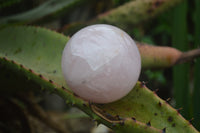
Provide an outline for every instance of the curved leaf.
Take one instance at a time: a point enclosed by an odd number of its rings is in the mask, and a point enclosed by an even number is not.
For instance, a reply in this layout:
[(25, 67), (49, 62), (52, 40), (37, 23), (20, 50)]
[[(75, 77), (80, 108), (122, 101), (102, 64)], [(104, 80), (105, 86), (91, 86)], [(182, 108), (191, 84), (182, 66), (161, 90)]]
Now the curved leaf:
[(121, 132), (127, 132), (156, 133), (167, 132), (174, 133), (179, 132), (194, 133), (199, 132), (174, 109), (168, 104), (157, 96), (143, 84), (139, 82), (136, 85), (127, 96), (113, 103), (101, 105), (91, 103), (80, 98), (68, 90), (65, 82), (61, 72), (61, 59), (62, 51), (69, 38), (65, 36), (49, 30), (41, 28), (20, 26), (22, 27), (10, 27), (0, 30), (0, 75), (1, 95), (10, 90), (19, 91), (32, 89), (37, 90), (42, 90), (44, 89), (48, 91), (59, 95), (69, 104), (74, 105), (85, 112), (98, 122), (102, 123), (115, 130)]
[(45, 77), (54, 81), (59, 84), (63, 86), (66, 86), (64, 80), (62, 76), (60, 64), (61, 62), (62, 51), (68, 40), (68, 38), (61, 34), (56, 34), (58, 33), (45, 29), (41, 28), (29, 27), (10, 27), (2, 30), (1, 29), (0, 36), (0, 57), (6, 57), (15, 61), (21, 64), (30, 69), (32, 69), (37, 73), (39, 73)]
[(46, 19), (50, 19), (52, 17), (58, 16), (60, 14), (64, 12), (65, 12), (75, 5), (80, 3), (84, 1), (82, 0), (48, 0), (48, 1), (33, 9), (26, 12), (20, 13), (21, 14), (16, 14), (12, 16), (10, 16), (3, 18), (0, 20), (0, 24), (13, 23), (29, 23), (31, 22), (40, 20), (46, 18)]

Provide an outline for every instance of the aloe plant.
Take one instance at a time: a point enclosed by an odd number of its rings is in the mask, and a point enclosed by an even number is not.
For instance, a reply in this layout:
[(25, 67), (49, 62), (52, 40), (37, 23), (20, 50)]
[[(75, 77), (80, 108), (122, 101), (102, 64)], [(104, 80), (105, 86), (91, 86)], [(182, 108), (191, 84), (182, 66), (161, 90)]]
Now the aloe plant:
[[(92, 119), (98, 123), (102, 123), (117, 132), (124, 133), (136, 132), (153, 133), (159, 132), (162, 133), (176, 133), (180, 132), (193, 133), (199, 132), (192, 126), (191, 122), (181, 116), (180, 109), (176, 110), (168, 104), (168, 100), (165, 101), (157, 96), (156, 91), (152, 91), (145, 86), (145, 82), (138, 82), (129, 94), (123, 98), (115, 102), (107, 104), (95, 104), (82, 99), (72, 92), (65, 82), (61, 70), (61, 56), (63, 48), (69, 39), (68, 35), (80, 28), (95, 23), (107, 23), (116, 25), (128, 31), (127, 28), (140, 25), (148, 20), (158, 16), (161, 13), (169, 9), (184, 0), (173, 0), (175, 1), (166, 0), (162, 1), (158, 0), (133, 0), (100, 15), (91, 21), (80, 23), (72, 23), (62, 27), (57, 31), (66, 33), (66, 36), (55, 31), (43, 28), (31, 26), (11, 26), (11, 24), (38, 24), (38, 22), (46, 22), (64, 15), (68, 10), (67, 14), (74, 7), (88, 1), (74, 0), (49, 0), (40, 5), (32, 10), (15, 15), (2, 17), (0, 21), (0, 97), (10, 98), (12, 102), (13, 98), (17, 94), (22, 92), (29, 97), (29, 91), (43, 94), (46, 91), (58, 95), (65, 101), (67, 105), (71, 105), (76, 107), (88, 114)], [(166, 47), (154, 46), (137, 42), (138, 47), (142, 58), (142, 69), (167, 68), (190, 61), (200, 56), (200, 49), (182, 52), (183, 49), (178, 50), (179, 38), (175, 36), (177, 35), (181, 38), (184, 36), (179, 34), (181, 29), (176, 31), (180, 27), (186, 27), (186, 23), (179, 23), (175, 16), (174, 22), (175, 30), (173, 39), (176, 49), (171, 47)], [(198, 58), (194, 64), (195, 68), (194, 103), (194, 110), (190, 109), (194, 114), (194, 124), (199, 130), (198, 109), (198, 98), (199, 60)], [(195, 28), (195, 48), (198, 48), (199, 37), (199, 9), (198, 0), (196, 0)], [(189, 96), (189, 93), (180, 93), (182, 88), (189, 89), (185, 86), (177, 87), (177, 104), (182, 103), (183, 110), (188, 110), (180, 100), (186, 95)], [(59, 132), (64, 133), (65, 131), (59, 128), (57, 123), (49, 122), (50, 125)], [(4, 4), (13, 4), (20, 1), (15, 0), (10, 3), (6, 1)], [(184, 16), (187, 11), (183, 8)], [(37, 117), (46, 117), (39, 114)], [(178, 15), (183, 13), (177, 11)], [(185, 46), (188, 43), (184, 42)], [(187, 32), (180, 32), (184, 34)], [(177, 85), (179, 83), (175, 81)], [(179, 79), (180, 77), (175, 78)]]
[(7, 94), (30, 91), (39, 91), (41, 94), (43, 89), (44, 90), (57, 94), (65, 100), (67, 104), (75, 106), (83, 111), (96, 121), (104, 124), (117, 132), (135, 132), (154, 133), (158, 132), (162, 133), (164, 132), (175, 133), (179, 132), (194, 133), (198, 132), (191, 124), (191, 123), (183, 118), (177, 110), (171, 107), (168, 103), (157, 96), (156, 93), (148, 89), (143, 82), (138, 82), (136, 85), (128, 95), (120, 100), (113, 103), (101, 105), (92, 103), (84, 100), (74, 94), (70, 90), (65, 82), (61, 72), (61, 55), (64, 47), (69, 38), (59, 33), (42, 28), (27, 26), (19, 26), (17, 27), (8, 27), (0, 30), (0, 75), (1, 93)]

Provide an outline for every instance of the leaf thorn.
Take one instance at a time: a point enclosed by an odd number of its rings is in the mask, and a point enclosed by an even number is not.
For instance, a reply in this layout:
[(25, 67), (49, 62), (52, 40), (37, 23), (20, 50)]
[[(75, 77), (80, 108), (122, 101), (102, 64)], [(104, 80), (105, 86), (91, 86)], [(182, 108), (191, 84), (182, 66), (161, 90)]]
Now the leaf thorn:
[(150, 120), (148, 123), (146, 123), (147, 126), (151, 126)]
[(166, 127), (162, 129), (162, 133), (166, 133)]

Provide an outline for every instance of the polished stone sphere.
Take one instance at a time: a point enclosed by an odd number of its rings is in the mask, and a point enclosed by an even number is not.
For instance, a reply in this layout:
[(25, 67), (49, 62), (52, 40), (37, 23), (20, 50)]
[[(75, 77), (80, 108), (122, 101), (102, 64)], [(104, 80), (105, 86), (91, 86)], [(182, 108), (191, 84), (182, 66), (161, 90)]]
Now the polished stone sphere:
[(131, 37), (126, 33), (120, 29), (116, 27), (110, 25), (100, 24), (89, 26), (82, 29), (73, 35), (66, 45), (63, 51), (62, 60), (62, 68), (63, 74), (67, 84), (72, 91), (79, 96), (84, 99), (92, 102), (99, 103), (107, 103), (115, 101), (123, 97), (129, 93), (136, 83), (139, 77), (141, 68), (141, 59), (139, 51), (135, 43)]

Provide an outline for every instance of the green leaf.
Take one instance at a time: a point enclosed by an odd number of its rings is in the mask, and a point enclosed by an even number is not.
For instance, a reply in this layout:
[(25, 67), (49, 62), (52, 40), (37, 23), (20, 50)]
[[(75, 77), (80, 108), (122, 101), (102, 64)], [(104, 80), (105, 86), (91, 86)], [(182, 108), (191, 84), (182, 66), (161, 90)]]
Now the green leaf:
[(1, 17), (0, 24), (15, 23), (29, 23), (41, 20), (41, 19), (45, 19), (48, 20), (60, 15), (61, 14), (66, 13), (66, 11), (67, 11), (75, 5), (79, 4), (84, 1), (82, 0), (49, 0), (39, 6), (29, 11), (18, 14), (17, 14), (10, 16), (2, 18)]
[(61, 34), (46, 29), (33, 27), (26, 27), (22, 26), (20, 27), (10, 27), (0, 30), (0, 90), (1, 94), (5, 95), (11, 90), (15, 92), (27, 90), (38, 90), (40, 91), (45, 90), (59, 95), (65, 100), (67, 104), (76, 106), (98, 122), (102, 123), (118, 132), (128, 133), (132, 132), (149, 133), (160, 133), (165, 131), (172, 133), (180, 132), (191, 133), (199, 132), (194, 127), (166, 102), (158, 97), (155, 93), (151, 91), (142, 83), (138, 82), (136, 85), (128, 95), (118, 101), (108, 104), (101, 105), (92, 103), (85, 101), (72, 93), (67, 87), (61, 72), (61, 59), (62, 51), (69, 38)]
[[(188, 118), (189, 120), (190, 116), (190, 104), (191, 106), (190, 99), (190, 88), (189, 86), (190, 82), (189, 78), (190, 66), (188, 62), (187, 64), (183, 64), (179, 65), (173, 67), (173, 90), (174, 96), (176, 103), (176, 107), (179, 108), (183, 107), (185, 109), (181, 111), (184, 115), (184, 117)], [(189, 46), (187, 38), (187, 33), (188, 35), (187, 28), (187, 9), (188, 3), (187, 5), (187, 0), (185, 0), (173, 10), (173, 30), (172, 39), (173, 47), (183, 51), (187, 51), (189, 50)]]
[(41, 28), (29, 27), (10, 27), (8, 28), (4, 28), (0, 33), (0, 57), (6, 57), (13, 60), (18, 63), (22, 64), (26, 67), (35, 71), (33, 72), (39, 73), (45, 77), (54, 81), (59, 84), (63, 86), (66, 86), (64, 80), (62, 76), (60, 64), (61, 63), (61, 59), (62, 51), (67, 42), (69, 38), (61, 34), (56, 34), (58, 33), (45, 29)]
[(146, 21), (155, 17), (159, 15), (160, 13), (170, 9), (172, 7), (173, 7), (182, 1), (183, 0), (164, 1), (145, 0), (131, 0), (131, 1), (124, 4), (99, 16), (98, 17), (96, 21), (96, 22), (101, 23), (107, 23), (115, 25), (123, 29), (130, 30), (129, 28), (134, 25), (137, 25), (146, 22)]
[(100, 106), (102, 108), (108, 113), (114, 116), (117, 115), (121, 116), (123, 118), (135, 118), (136, 120), (137, 121), (148, 124), (150, 122), (151, 126), (158, 129), (162, 129), (166, 128), (166, 132), (169, 133), (183, 133), (183, 132), (187, 133), (192, 132), (197, 132), (191, 128), (189, 122), (183, 119), (177, 111), (177, 110), (173, 109), (167, 102), (161, 99), (153, 92), (149, 90), (148, 90), (146, 86), (140, 83), (138, 83), (130, 93), (124, 98), (119, 101), (113, 103)]

